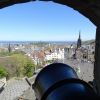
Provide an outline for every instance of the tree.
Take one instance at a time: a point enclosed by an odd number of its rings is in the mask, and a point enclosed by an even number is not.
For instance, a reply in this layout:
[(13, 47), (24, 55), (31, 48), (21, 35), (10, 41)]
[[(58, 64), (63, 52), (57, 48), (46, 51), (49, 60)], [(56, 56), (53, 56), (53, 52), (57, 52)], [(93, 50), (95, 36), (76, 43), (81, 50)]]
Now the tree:
[(4, 67), (0, 66), (0, 78), (7, 77), (8, 74), (7, 71)]
[(33, 74), (35, 66), (31, 61), (28, 61), (26, 65), (24, 67), (24, 75), (28, 77), (31, 77)]
[(24, 76), (28, 76), (28, 77), (32, 76), (35, 68), (35, 66), (31, 59), (28, 57), (22, 54), (15, 54), (13, 55), (12, 55), (15, 62), (16, 69), (16, 73), (17, 77)]
[(0, 69), (0, 77), (5, 77), (9, 78), (14, 77), (21, 77), (28, 76), (29, 77), (33, 75), (35, 68), (35, 66), (32, 60), (30, 60), (32, 59), (22, 53), (14, 53), (12, 52), (11, 56), (2, 58), (1, 60), (0, 58), (0, 66), (1, 64)]
[(9, 54), (11, 51), (11, 47), (9, 43), (8, 48)]
[(21, 54), (14, 54), (12, 55), (14, 63), (14, 64), (16, 71), (17, 72), (15, 72), (17, 77), (23, 77), (23, 73), (24, 67), (27, 63), (27, 57), (25, 55)]

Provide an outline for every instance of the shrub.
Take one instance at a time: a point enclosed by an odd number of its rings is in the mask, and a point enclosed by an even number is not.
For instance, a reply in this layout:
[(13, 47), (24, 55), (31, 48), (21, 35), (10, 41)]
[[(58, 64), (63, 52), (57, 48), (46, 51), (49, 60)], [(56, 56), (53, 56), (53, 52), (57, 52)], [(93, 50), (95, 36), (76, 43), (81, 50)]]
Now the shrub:
[(0, 67), (0, 78), (7, 77), (8, 74), (5, 68), (1, 66)]
[(25, 76), (30, 77), (33, 75), (35, 65), (30, 61), (28, 61), (26, 65), (24, 67), (24, 74)]

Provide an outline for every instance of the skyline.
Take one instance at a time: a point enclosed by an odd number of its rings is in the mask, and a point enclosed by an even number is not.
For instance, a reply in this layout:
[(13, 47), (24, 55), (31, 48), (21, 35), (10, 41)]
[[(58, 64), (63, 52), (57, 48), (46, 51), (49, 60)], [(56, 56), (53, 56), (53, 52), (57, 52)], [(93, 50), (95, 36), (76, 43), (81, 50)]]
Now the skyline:
[(81, 36), (82, 40), (86, 40), (95, 39), (96, 27), (85, 17), (76, 11), (69, 7), (55, 3), (51, 2), (45, 2), (35, 1), (37, 2), (32, 2), (21, 4), (17, 4), (13, 6), (7, 7), (3, 9), (0, 10), (0, 41), (77, 41), (79, 35), (79, 31), (81, 31)]

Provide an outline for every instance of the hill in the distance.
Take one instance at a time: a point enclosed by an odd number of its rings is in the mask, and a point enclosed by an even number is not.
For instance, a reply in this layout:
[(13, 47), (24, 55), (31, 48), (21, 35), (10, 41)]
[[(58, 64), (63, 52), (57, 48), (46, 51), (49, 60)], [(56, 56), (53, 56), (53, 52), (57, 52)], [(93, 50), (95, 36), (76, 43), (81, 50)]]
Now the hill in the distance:
[(95, 42), (95, 40), (93, 38), (92, 40), (82, 41), (82, 44), (85, 45), (94, 44)]

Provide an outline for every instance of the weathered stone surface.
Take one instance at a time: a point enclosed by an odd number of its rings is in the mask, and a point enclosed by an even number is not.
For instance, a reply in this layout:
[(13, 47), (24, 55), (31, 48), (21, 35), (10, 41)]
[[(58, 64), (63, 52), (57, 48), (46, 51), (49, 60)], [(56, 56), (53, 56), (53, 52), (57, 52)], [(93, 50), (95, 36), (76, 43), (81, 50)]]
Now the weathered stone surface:
[[(63, 62), (65, 63), (72, 67), (77, 73), (79, 78), (87, 82), (92, 81), (93, 81), (94, 77), (93, 76), (93, 71), (94, 67), (93, 69), (93, 63), (89, 62), (81, 62), (78, 58), (78, 60), (67, 59)], [(77, 68), (80, 68), (80, 72), (77, 71)]]
[(95, 62), (94, 71), (94, 75), (96, 83), (98, 90), (100, 96), (100, 25), (97, 29), (96, 34), (96, 44), (95, 57)]
[(24, 80), (10, 80), (4, 88), (4, 89), (0, 94), (0, 100), (14, 100), (16, 98), (21, 96), (24, 92), (30, 88), (30, 87), (26, 81)]

